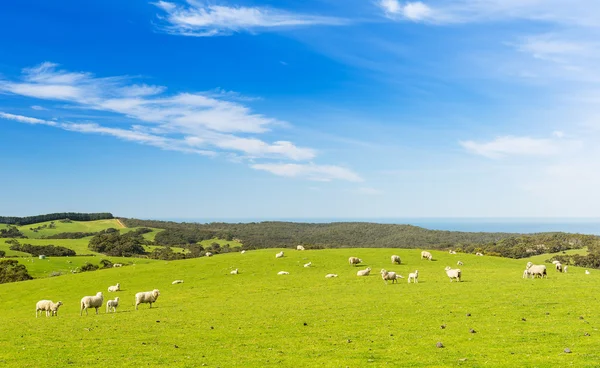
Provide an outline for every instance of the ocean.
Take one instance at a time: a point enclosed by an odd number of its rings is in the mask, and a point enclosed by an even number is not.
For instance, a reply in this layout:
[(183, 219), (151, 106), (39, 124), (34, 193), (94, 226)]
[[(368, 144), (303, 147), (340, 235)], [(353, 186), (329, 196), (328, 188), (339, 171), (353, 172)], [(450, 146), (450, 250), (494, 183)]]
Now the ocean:
[(389, 224), (408, 224), (434, 230), (473, 232), (501, 232), (516, 233), (563, 232), (600, 235), (600, 218), (270, 218), (203, 218), (189, 219), (182, 218), (172, 219), (161, 219), (167, 221), (209, 223), (214, 222), (243, 223), (269, 221), (282, 221), (312, 223), (349, 222), (367, 222)]

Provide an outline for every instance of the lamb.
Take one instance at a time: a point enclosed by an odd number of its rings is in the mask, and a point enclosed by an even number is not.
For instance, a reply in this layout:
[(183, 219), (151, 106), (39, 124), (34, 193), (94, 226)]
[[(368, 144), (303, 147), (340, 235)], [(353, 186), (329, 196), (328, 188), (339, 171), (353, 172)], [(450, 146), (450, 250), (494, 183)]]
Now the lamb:
[(282, 251), (276, 254), (276, 258), (282, 258), (284, 256), (284, 252)]
[(462, 266), (460, 265), (464, 265), (462, 261), (458, 261), (457, 264), (457, 265)]
[(156, 302), (157, 298), (161, 295), (158, 289), (154, 289), (153, 291), (141, 292), (136, 293), (135, 296), (135, 309), (138, 310), (138, 305), (144, 303), (148, 303), (150, 304), (150, 308), (152, 307), (152, 303)]
[(106, 312), (109, 313), (112, 308), (113, 312), (116, 312), (116, 308), (118, 307), (119, 301), (119, 297), (117, 297), (113, 300), (108, 300), (106, 306)]
[(181, 280), (174, 280), (172, 283), (173, 285), (182, 283), (185, 281)]
[(401, 264), (401, 260), (399, 256), (397, 255), (393, 255), (392, 254), (391, 259), (392, 264)]
[(535, 277), (540, 276), (542, 279), (545, 275), (547, 277), (546, 265), (534, 265), (530, 262), (528, 262), (527, 267), (527, 269), (532, 277)]
[(457, 253), (456, 251), (450, 250), (449, 249), (449, 254), (454, 255), (458, 254)]
[(120, 291), (120, 283), (117, 283), (117, 284), (113, 286), (109, 286), (108, 288), (108, 292), (115, 292)]
[(239, 270), (237, 268), (235, 269), (230, 272), (230, 274), (235, 275), (239, 274)]
[(296, 249), (299, 251), (303, 251), (305, 250), (304, 246), (300, 245), (297, 245)]
[(50, 316), (54, 316), (57, 315), (58, 309), (63, 304), (60, 300), (56, 303), (54, 303), (50, 300), (41, 300), (36, 303), (36, 319), (38, 316), (38, 311), (40, 312), (45, 311), (46, 313), (46, 317)]
[(324, 277), (327, 278), (334, 278), (339, 276), (336, 274), (328, 274)]
[(242, 249), (241, 254), (243, 254), (247, 251), (245, 250), (243, 250)]
[(371, 269), (370, 267), (369, 267), (364, 270), (360, 270), (357, 272), (357, 276), (369, 276)]
[(426, 251), (422, 251), (421, 254), (421, 259), (425, 258), (426, 259), (430, 260), (431, 262), (432, 258), (432, 254), (430, 252)]
[(98, 292), (95, 296), (86, 296), (82, 298), (80, 304), (81, 304), (80, 315), (81, 316), (84, 310), (86, 311), (86, 315), (88, 315), (88, 313), (87, 309), (90, 308), (95, 308), (96, 310), (96, 314), (98, 314), (98, 309), (102, 306), (103, 302), (103, 294), (102, 292)]
[(289, 275), (289, 272), (285, 271), (280, 271), (279, 270), (278, 275)]
[(307, 268), (311, 267), (312, 263), (313, 262), (309, 262), (303, 265), (305, 266), (303, 267)]
[(588, 275), (591, 273), (587, 270), (585, 270), (585, 274)]
[(120, 267), (122, 267), (122, 264), (118, 263), (114, 263), (116, 264), (113, 264), (113, 268)]
[(459, 269), (453, 269), (450, 266), (444, 267), (447, 274), (450, 279), (450, 283), (451, 282), (455, 279), (459, 282), (461, 281), (461, 270)]
[(483, 253), (479, 252), (478, 253), (477, 251), (476, 256), (484, 256)]
[(206, 252), (205, 255), (207, 257), (211, 257), (214, 255), (210, 252)]
[(563, 269), (563, 272), (566, 273), (567, 273), (568, 267), (566, 264)]
[(410, 283), (412, 278), (414, 283), (418, 283), (418, 271), (417, 269), (414, 273), (410, 273), (408, 277), (408, 283)]
[(391, 271), (387, 271), (384, 269), (383, 268), (380, 272), (383, 280), (384, 280), (387, 285), (387, 283), (388, 280), (392, 280), (392, 283), (397, 282), (400, 277), (401, 279), (401, 276)]
[(362, 259), (360, 259), (356, 257), (349, 257), (349, 264), (352, 265), (356, 265), (362, 263)]
[(556, 262), (555, 267), (558, 272), (562, 272), (563, 270), (562, 265), (559, 261), (559, 263), (557, 263)]
[(522, 279), (523, 278), (528, 278), (532, 275), (531, 274), (529, 270), (530, 269), (525, 269), (523, 273)]

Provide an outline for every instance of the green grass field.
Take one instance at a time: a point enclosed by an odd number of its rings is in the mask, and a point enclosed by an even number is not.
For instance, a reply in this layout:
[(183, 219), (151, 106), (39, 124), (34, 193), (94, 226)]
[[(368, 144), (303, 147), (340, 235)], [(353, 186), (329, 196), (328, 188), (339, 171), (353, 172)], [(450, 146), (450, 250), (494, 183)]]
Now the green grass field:
[[(600, 317), (596, 312), (600, 293), (599, 271), (591, 270), (590, 276), (574, 266), (566, 275), (549, 269), (548, 279), (521, 279), (526, 261), (433, 251), (434, 261), (419, 260), (419, 250), (369, 249), (344, 249), (305, 251), (285, 250), (286, 258), (275, 259), (276, 248), (179, 261), (162, 261), (100, 271), (0, 285), (1, 337), (0, 362), (4, 367), (86, 366), (110, 363), (117, 366), (230, 367), (443, 367), (451, 366), (540, 367), (558, 366), (593, 367), (600, 361), (599, 338)], [(104, 305), (99, 315), (79, 316), (79, 299), (104, 291), (106, 299), (119, 295), (122, 303), (116, 314), (106, 314)], [(385, 284), (377, 273), (383, 267), (406, 276), (415, 269), (419, 270), (419, 284)], [(45, 298), (64, 302), (57, 317), (34, 318), (34, 303)], [(135, 312), (133, 304), (135, 292), (161, 289), (161, 295), (153, 309), (144, 304)], [(463, 261), (463, 283), (450, 283), (443, 269), (447, 265), (454, 266), (459, 259)], [(349, 256), (361, 257), (365, 264), (354, 268), (346, 264)], [(372, 276), (356, 277), (356, 270), (372, 266)], [(108, 294), (106, 288), (120, 281), (123, 291)], [(390, 254), (399, 254), (402, 259), (402, 265), (390, 265)], [(338, 273), (338, 278), (324, 279), (326, 273)], [(239, 268), (240, 275), (229, 275), (232, 268)], [(172, 285), (174, 279), (184, 279), (184, 284)], [(310, 269), (301, 266), (309, 260), (314, 264)], [(286, 276), (277, 276), (282, 269), (291, 273)], [(436, 348), (436, 342), (442, 342), (446, 348)]]
[(216, 238), (213, 238), (208, 240), (204, 240), (198, 243), (199, 244), (206, 248), (207, 247), (208, 247), (213, 243), (217, 243), (221, 246), (226, 245), (224, 244), (229, 244), (231, 248), (241, 247), (242, 245), (241, 243), (232, 240), (230, 241), (225, 240)]
[(45, 225), (49, 225), (51, 221), (21, 226), (18, 227), (23, 234), (29, 238), (39, 238), (64, 232), (95, 232), (110, 228), (123, 229), (124, 227), (120, 225), (117, 219), (110, 219), (106, 220), (86, 221), (73, 221), (68, 223), (64, 223), (59, 221), (54, 221), (55, 228), (47, 228), (41, 229), (36, 232), (29, 229)]

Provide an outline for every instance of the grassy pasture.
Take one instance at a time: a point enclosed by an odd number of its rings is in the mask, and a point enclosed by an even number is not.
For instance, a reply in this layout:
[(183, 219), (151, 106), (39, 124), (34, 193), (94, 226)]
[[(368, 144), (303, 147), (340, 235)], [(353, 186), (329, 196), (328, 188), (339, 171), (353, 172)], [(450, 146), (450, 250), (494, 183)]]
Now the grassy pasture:
[(47, 228), (41, 229), (36, 232), (29, 229), (45, 225), (49, 225), (51, 221), (21, 226), (18, 227), (23, 234), (29, 238), (39, 238), (64, 232), (95, 232), (110, 228), (123, 229), (123, 228), (116, 219), (106, 219), (108, 220), (85, 221), (73, 221), (68, 223), (64, 223), (59, 221), (54, 221), (55, 228)]
[[(161, 261), (107, 270), (0, 285), (0, 334), (3, 338), (0, 362), (5, 367), (72, 366), (95, 365), (108, 359), (119, 366), (224, 367), (431, 367), (462, 366), (535, 367), (558, 366), (594, 367), (600, 361), (599, 340), (600, 316), (596, 313), (600, 292), (600, 272), (593, 270), (590, 276), (574, 266), (567, 275), (550, 270), (548, 279), (521, 279), (526, 261), (432, 251), (435, 261), (419, 260), (419, 250), (373, 249), (341, 249), (306, 251), (285, 250), (285, 258), (275, 259), (276, 248), (181, 261)], [(105, 292), (105, 300), (116, 295), (122, 299), (117, 314), (106, 314), (103, 306), (100, 315), (78, 316), (81, 296), (94, 294), (120, 281), (123, 291), (116, 294)], [(377, 273), (382, 267), (405, 275), (419, 269), (419, 284), (385, 284)], [(45, 298), (64, 301), (58, 317), (34, 319), (35, 301)], [(135, 312), (133, 305), (135, 292), (154, 289), (161, 289), (161, 295), (152, 310), (145, 305)], [(464, 283), (450, 283), (443, 269), (447, 265), (454, 265), (461, 259)], [(348, 266), (348, 256), (361, 257), (365, 263), (359, 267)], [(373, 269), (372, 276), (359, 278), (355, 272), (367, 266)], [(402, 265), (390, 265), (391, 253), (402, 257)], [(339, 278), (325, 279), (325, 273), (337, 273)], [(184, 279), (184, 284), (170, 285), (173, 279)], [(229, 275), (232, 268), (239, 268), (240, 275)], [(282, 269), (291, 273), (286, 276), (277, 276)], [(435, 348), (438, 341), (446, 346), (442, 349)], [(301, 267), (312, 260), (313, 268)], [(564, 348), (571, 348), (572, 354), (563, 353)]]
[(47, 277), (53, 272), (59, 272), (66, 274), (88, 262), (97, 265), (99, 265), (101, 259), (109, 259), (112, 263), (133, 264), (146, 264), (156, 262), (156, 260), (142, 258), (120, 257), (102, 256), (87, 256), (65, 257), (49, 257), (43, 260), (38, 259), (38, 257), (16, 258), (20, 263), (26, 266), (30, 275), (35, 278)]
[(213, 243), (217, 243), (221, 246), (224, 246), (225, 244), (229, 244), (231, 248), (239, 247), (243, 246), (241, 245), (243, 244), (236, 241), (232, 241), (234, 240), (228, 241), (223, 239), (215, 238), (211, 238), (213, 239), (204, 240), (197, 243), (199, 244), (206, 248), (211, 246), (210, 245)]

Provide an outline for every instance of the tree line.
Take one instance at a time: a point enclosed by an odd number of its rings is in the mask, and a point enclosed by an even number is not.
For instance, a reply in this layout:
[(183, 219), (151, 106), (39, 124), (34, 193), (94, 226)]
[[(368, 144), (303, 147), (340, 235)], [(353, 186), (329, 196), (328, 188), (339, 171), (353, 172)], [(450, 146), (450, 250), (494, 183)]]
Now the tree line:
[(4, 216), (0, 216), (0, 223), (15, 225), (26, 225), (43, 222), (68, 219), (76, 221), (91, 221), (107, 219), (114, 219), (113, 215), (110, 213), (86, 213), (64, 212), (62, 213), (55, 213), (24, 217)]

